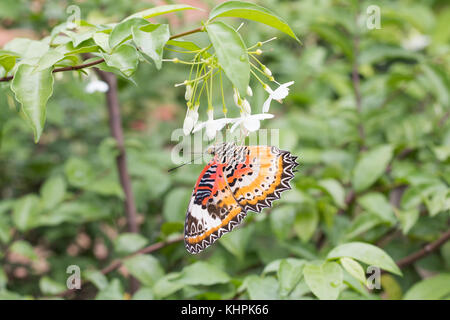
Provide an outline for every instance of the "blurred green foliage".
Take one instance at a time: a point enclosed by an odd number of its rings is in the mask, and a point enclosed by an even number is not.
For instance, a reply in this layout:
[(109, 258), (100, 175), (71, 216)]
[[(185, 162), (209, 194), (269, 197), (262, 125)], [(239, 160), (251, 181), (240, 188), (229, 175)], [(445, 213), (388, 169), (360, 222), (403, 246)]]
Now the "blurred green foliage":
[[(450, 136), (449, 111), (450, 32), (448, 27), (450, 8), (445, 1), (377, 1), (381, 14), (381, 28), (369, 30), (366, 26), (368, 1), (310, 0), (292, 1), (268, 0), (258, 2), (284, 18), (302, 41), (302, 47), (284, 35), (264, 46), (262, 58), (280, 82), (296, 81), (283, 105), (273, 105), (271, 111), (277, 117), (266, 125), (280, 130), (280, 147), (298, 155), (301, 165), (293, 183), (293, 190), (286, 192), (273, 208), (260, 214), (249, 214), (246, 225), (226, 235), (198, 257), (189, 255), (180, 241), (152, 253), (125, 259), (123, 267), (104, 275), (99, 271), (115, 259), (124, 257), (150, 244), (175, 238), (182, 233), (185, 212), (194, 183), (202, 169), (202, 165), (187, 165), (170, 174), (171, 131), (182, 126), (185, 113), (184, 90), (172, 86), (186, 78), (189, 69), (166, 63), (159, 72), (153, 65), (141, 64), (132, 81), (120, 79), (119, 90), (129, 169), (141, 223), (139, 235), (126, 233), (123, 205), (124, 196), (117, 176), (115, 141), (109, 137), (108, 117), (103, 93), (86, 94), (86, 86), (92, 78), (73, 73), (57, 73), (52, 99), (48, 101), (46, 126), (38, 144), (34, 144), (31, 131), (17, 111), (19, 107), (7, 84), (0, 85), (0, 298), (11, 299), (52, 296), (65, 290), (67, 265), (79, 265), (83, 278), (92, 282), (76, 294), (81, 299), (130, 299), (127, 279), (133, 274), (142, 286), (132, 299), (229, 299), (234, 297), (256, 299), (441, 299), (450, 297), (450, 242), (423, 258), (399, 270), (394, 262), (416, 251), (449, 230)], [(80, 6), (83, 18), (97, 23), (115, 21), (147, 7), (144, 2), (103, 0), (91, 1), (0, 1), (0, 26), (5, 29), (30, 28), (42, 39), (53, 27), (67, 18), (66, 7), (73, 2)], [(240, 31), (247, 45), (273, 37), (274, 30), (248, 20)], [(376, 265), (393, 274), (383, 274), (380, 288), (368, 291), (362, 284), (367, 265)], [(172, 17), (178, 21), (171, 33), (188, 30), (200, 24), (179, 13)], [(263, 89), (255, 86), (252, 104), (258, 113), (266, 96)], [(360, 78), (361, 107), (359, 113), (352, 76), (356, 66)], [(202, 35), (192, 35), (189, 39), (202, 45)], [(204, 1), (211, 9), (214, 1)], [(220, 95), (215, 103), (222, 104)], [(231, 94), (226, 102), (232, 104)]]

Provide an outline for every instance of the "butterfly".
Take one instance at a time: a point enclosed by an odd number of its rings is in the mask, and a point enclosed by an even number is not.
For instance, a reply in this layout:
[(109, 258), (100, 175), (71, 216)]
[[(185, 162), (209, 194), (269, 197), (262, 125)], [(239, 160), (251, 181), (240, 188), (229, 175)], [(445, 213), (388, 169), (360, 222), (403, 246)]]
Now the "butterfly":
[(199, 177), (193, 190), (186, 214), (184, 229), (185, 248), (192, 254), (196, 254), (204, 250), (225, 234), (231, 231), (243, 221), (248, 211), (261, 212), (264, 208), (271, 207), (273, 201), (279, 199), (282, 192), (291, 189), (290, 180), (294, 177), (295, 169), (298, 165), (296, 161), (297, 157), (288, 152), (273, 146), (238, 146), (234, 143), (222, 143), (208, 148), (207, 152), (213, 155), (212, 159), (204, 168)]

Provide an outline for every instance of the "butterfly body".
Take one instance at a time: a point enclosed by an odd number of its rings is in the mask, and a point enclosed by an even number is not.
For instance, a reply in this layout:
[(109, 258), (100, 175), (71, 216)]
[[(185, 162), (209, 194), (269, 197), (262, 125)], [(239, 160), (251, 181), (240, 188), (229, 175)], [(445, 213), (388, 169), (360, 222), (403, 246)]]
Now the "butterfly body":
[(289, 181), (294, 177), (294, 169), (298, 164), (290, 153), (271, 146), (238, 146), (233, 143), (223, 143), (212, 148), (209, 152), (214, 155), (213, 159), (206, 165), (199, 177), (193, 191), (186, 215), (185, 224), (185, 246), (190, 253), (195, 254), (200, 252), (212, 244), (224, 234), (232, 230), (241, 223), (249, 210), (259, 212), (264, 208), (271, 206), (273, 201), (280, 198), (281, 192), (290, 189)]

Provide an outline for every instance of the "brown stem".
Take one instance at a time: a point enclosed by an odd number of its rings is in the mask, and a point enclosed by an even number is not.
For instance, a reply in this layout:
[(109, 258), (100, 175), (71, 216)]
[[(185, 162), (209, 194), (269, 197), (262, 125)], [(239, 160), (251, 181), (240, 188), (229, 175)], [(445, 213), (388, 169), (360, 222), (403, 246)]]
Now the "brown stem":
[[(56, 68), (52, 71), (53, 73), (67, 71), (72, 71), (79, 70), (81, 69), (90, 67), (101, 63), (105, 61), (102, 57), (101, 59), (96, 60), (89, 63), (85, 63), (80, 65), (65, 67)], [(195, 33), (204, 31), (204, 30), (203, 26), (198, 28), (178, 34), (171, 36), (170, 39), (173, 39), (188, 35)], [(10, 75), (12, 76), (8, 76), (0, 78), (0, 82), (7, 82), (12, 80), (14, 76)]]
[[(158, 242), (149, 246), (148, 246), (121, 259), (115, 260), (107, 266), (101, 270), (101, 273), (105, 275), (115, 270), (116, 270), (122, 266), (124, 260), (125, 260), (139, 254), (151, 253), (169, 245), (183, 240), (184, 236), (181, 235), (170, 240)], [(69, 295), (75, 292), (73, 289), (69, 289), (56, 295), (59, 297), (64, 297)], [(83, 281), (81, 286), (83, 286), (91, 281)]]
[[(126, 152), (124, 144), (124, 137), (121, 118), (118, 94), (117, 81), (117, 77), (112, 73), (106, 72), (95, 68), (95, 71), (102, 80), (108, 84), (109, 88), (106, 94), (106, 99), (109, 116), (109, 122), (111, 134), (116, 141), (119, 152), (116, 158), (116, 163), (119, 177), (125, 197), (125, 211), (128, 231), (134, 233), (139, 233), (139, 228), (137, 222), (137, 215), (135, 202), (131, 184), (131, 180), (128, 171), (126, 160)], [(130, 277), (130, 290), (132, 294), (137, 291), (139, 287), (139, 282), (134, 277)]]
[(199, 32), (203, 32), (204, 31), (204, 27), (202, 26), (195, 29), (181, 33), (174, 35), (169, 38), (170, 40), (181, 37), (195, 33)]
[(124, 138), (121, 119), (116, 76), (114, 74), (97, 69), (95, 69), (96, 72), (102, 80), (108, 84), (109, 88), (106, 94), (107, 105), (109, 116), (109, 123), (112, 136), (115, 138), (119, 152), (116, 158), (117, 167), (121, 184), (125, 195), (125, 211), (126, 213), (128, 232), (138, 232), (137, 218), (136, 209), (133, 192), (132, 193), (131, 180), (128, 171), (126, 161), (126, 153), (124, 143)]
[(450, 240), (450, 230), (448, 230), (441, 235), (440, 238), (433, 242), (426, 245), (420, 250), (407, 256), (407, 257), (401, 259), (396, 262), (399, 267), (402, 268), (412, 264), (418, 260), (428, 255), (438, 249), (443, 245), (449, 240)]

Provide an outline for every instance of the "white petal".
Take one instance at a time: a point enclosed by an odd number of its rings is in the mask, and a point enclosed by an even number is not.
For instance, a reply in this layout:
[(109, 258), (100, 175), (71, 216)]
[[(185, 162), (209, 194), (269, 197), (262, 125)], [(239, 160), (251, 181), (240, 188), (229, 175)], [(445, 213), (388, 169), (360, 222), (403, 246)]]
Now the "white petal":
[(287, 88), (295, 82), (293, 81), (280, 85), (273, 93), (272, 96), (273, 99), (278, 100), (284, 99), (288, 94), (289, 92), (289, 88)]
[(250, 132), (257, 131), (260, 127), (260, 121), (254, 117), (248, 117), (243, 123), (245, 128)]
[(215, 125), (216, 131), (218, 131), (222, 130), (222, 129), (227, 123), (231, 122), (230, 120), (232, 119), (224, 118), (222, 119), (215, 120)]
[(231, 128), (230, 131), (231, 133), (235, 131), (237, 127), (241, 124), (243, 120), (242, 118), (238, 118)]
[(269, 119), (275, 117), (273, 116), (275, 115), (266, 113), (264, 114), (256, 114), (251, 116), (251, 118), (258, 120), (260, 120)]
[(266, 83), (263, 87), (265, 91), (269, 93), (270, 96), (273, 92), (273, 91), (270, 87), (270, 85), (269, 87)]
[(210, 125), (208, 126), (207, 124), (206, 129), (206, 135), (209, 141), (210, 140), (211, 140), (215, 138), (216, 134), (217, 131), (215, 126), (214, 125)]
[(270, 105), (272, 99), (270, 95), (266, 100), (263, 105), (262, 112), (265, 113), (269, 111)]
[(192, 130), (194, 126), (194, 122), (192, 118), (190, 117), (186, 117), (184, 121), (183, 127), (183, 131), (185, 135), (189, 135)]
[(109, 87), (107, 83), (103, 81), (97, 80), (93, 80), (95, 81), (92, 81), (87, 85), (85, 90), (89, 93), (100, 92), (104, 93), (104, 92), (108, 91)]
[(192, 132), (193, 132), (193, 133), (198, 131), (202, 129), (207, 125), (207, 121), (205, 122), (201, 122), (195, 126)]

